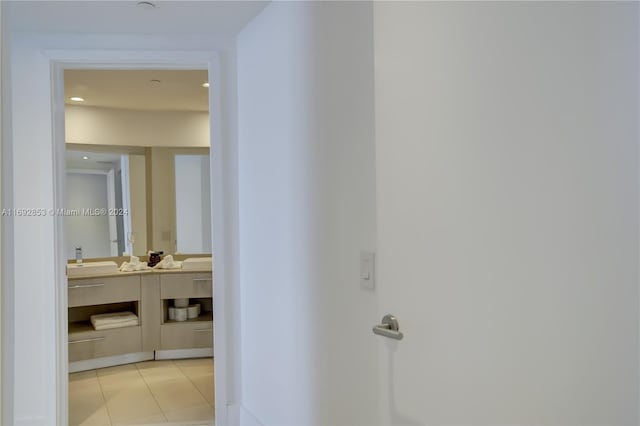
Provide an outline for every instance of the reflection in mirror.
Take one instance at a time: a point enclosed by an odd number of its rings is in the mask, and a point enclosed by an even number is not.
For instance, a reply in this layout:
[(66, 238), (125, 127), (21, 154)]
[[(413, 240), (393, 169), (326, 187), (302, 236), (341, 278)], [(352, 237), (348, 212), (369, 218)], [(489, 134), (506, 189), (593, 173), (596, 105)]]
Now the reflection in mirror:
[(146, 253), (146, 237), (145, 157), (141, 154), (114, 152), (81, 151), (68, 146), (66, 156), (66, 204), (65, 221), (67, 258), (75, 258), (75, 247), (82, 247), (83, 258), (118, 256), (127, 253), (142, 255)]
[[(130, 253), (140, 257), (150, 251), (162, 251), (166, 254), (211, 254), (211, 223), (209, 169), (209, 91), (206, 85), (209, 73), (205, 70), (159, 70), (155, 69), (125, 70), (89, 70), (65, 69), (65, 139), (67, 143), (67, 209), (82, 213), (66, 217), (66, 249), (69, 258), (75, 258), (75, 247), (82, 246), (84, 258), (108, 257)], [(84, 214), (84, 209), (94, 209), (97, 214)]]
[(211, 229), (210, 180), (210, 167), (208, 155), (175, 155), (176, 216), (177, 252), (182, 253), (211, 253)]
[(204, 254), (211, 253), (210, 157), (208, 148), (172, 147), (135, 147), (67, 144), (66, 205), (65, 225), (67, 258), (75, 259), (75, 247), (82, 247), (83, 258), (99, 258), (132, 254), (143, 257), (150, 250), (184, 254)]

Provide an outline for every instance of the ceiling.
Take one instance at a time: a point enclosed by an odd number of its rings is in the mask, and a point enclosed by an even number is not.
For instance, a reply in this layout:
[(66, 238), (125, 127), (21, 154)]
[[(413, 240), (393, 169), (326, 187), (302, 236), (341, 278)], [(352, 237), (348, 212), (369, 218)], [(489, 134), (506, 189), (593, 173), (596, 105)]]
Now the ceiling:
[(3, 14), (9, 19), (5, 21), (11, 31), (40, 32), (126, 34), (207, 34), (225, 36), (235, 35), (269, 3), (264, 1), (195, 1), (183, 0), (179, 1), (151, 0), (157, 7), (148, 10), (137, 6), (138, 0), (91, 0), (59, 1), (3, 0)]
[[(74, 105), (93, 106), (124, 109), (157, 111), (161, 110), (178, 111), (208, 111), (209, 89), (202, 87), (202, 83), (207, 82), (207, 70), (79, 70), (65, 70), (65, 103)], [(72, 102), (69, 97), (79, 97), (84, 98), (85, 102)]]
[[(66, 159), (66, 169), (82, 169), (105, 170), (109, 170), (115, 168), (121, 162), (121, 154), (78, 151), (67, 149), (65, 153)], [(87, 159), (83, 159), (83, 156), (89, 157)]]

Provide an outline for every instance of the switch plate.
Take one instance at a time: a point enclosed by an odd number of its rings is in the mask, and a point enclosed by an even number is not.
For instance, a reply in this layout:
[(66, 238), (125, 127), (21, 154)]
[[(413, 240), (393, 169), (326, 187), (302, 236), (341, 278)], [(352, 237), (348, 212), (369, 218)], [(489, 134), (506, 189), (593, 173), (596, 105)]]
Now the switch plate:
[(360, 284), (362, 288), (371, 289), (372, 291), (375, 287), (375, 253), (366, 251), (361, 251), (360, 256)]

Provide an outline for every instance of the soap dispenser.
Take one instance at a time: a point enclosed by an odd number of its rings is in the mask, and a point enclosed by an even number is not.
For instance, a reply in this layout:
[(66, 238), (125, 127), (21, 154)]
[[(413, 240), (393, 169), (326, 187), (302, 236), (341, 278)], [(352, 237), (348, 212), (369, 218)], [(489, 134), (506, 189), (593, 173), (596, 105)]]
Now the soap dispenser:
[(82, 255), (82, 248), (81, 246), (77, 246), (76, 248), (75, 246), (75, 254), (76, 262), (77, 264), (81, 264), (83, 262)]

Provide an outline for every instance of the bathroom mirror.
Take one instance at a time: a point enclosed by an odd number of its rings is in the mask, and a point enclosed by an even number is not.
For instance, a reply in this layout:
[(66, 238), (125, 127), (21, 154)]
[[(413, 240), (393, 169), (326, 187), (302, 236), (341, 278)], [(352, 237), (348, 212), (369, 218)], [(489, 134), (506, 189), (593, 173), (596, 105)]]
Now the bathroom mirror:
[(146, 232), (146, 164), (144, 148), (85, 146), (76, 146), (68, 144), (66, 152), (66, 184), (65, 227), (68, 258), (75, 258), (75, 247), (82, 247), (83, 258), (119, 256), (126, 252), (138, 255), (146, 252), (147, 237)]
[(137, 147), (67, 144), (66, 159), (66, 190), (65, 221), (67, 257), (72, 260), (76, 255), (75, 247), (82, 247), (83, 258), (96, 258), (118, 256), (128, 253), (140, 256), (146, 254), (148, 250), (162, 251), (166, 253), (196, 254), (211, 253), (211, 229), (209, 148), (167, 147)]
[(120, 256), (124, 253), (144, 255), (150, 250), (173, 254), (211, 254), (211, 228), (209, 150), (210, 145), (208, 70), (108, 69), (68, 69), (64, 71), (65, 109), (65, 137), (67, 149), (66, 200), (65, 224), (67, 257), (75, 258), (75, 247), (82, 247), (83, 258), (96, 258)]

